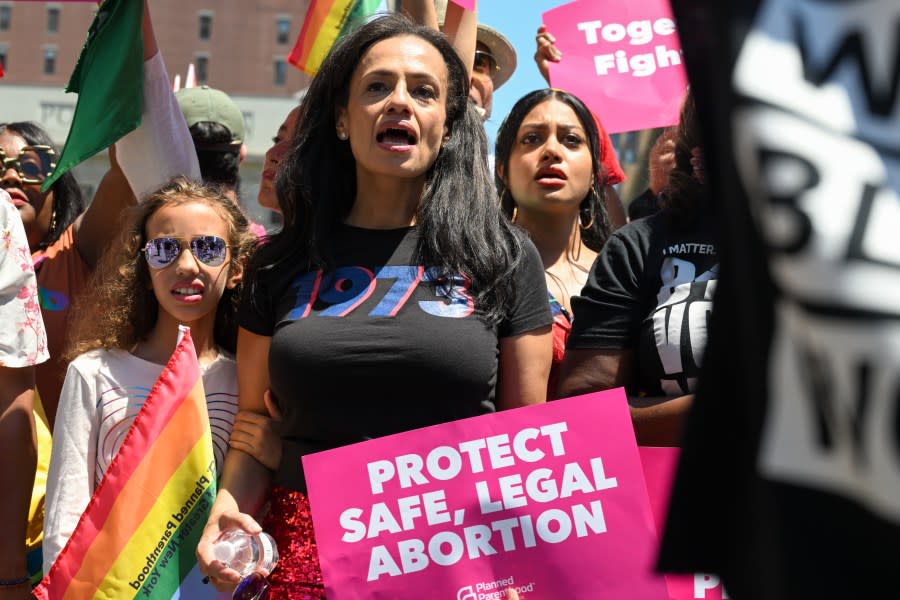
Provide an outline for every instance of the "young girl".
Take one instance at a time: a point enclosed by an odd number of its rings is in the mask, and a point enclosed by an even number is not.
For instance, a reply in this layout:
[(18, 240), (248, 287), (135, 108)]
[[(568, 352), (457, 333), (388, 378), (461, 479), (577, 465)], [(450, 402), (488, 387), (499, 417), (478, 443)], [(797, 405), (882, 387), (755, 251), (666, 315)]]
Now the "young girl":
[(124, 246), (107, 254), (75, 329), (69, 357), (76, 356), (68, 368), (60, 403), (60, 417), (55, 424), (47, 494), (44, 549), (44, 572), (48, 570), (65, 545), (152, 387), (174, 350), (180, 323), (190, 327), (202, 373), (217, 465), (220, 469), (237, 411), (237, 384), (234, 358), (236, 297), (244, 262), (256, 241), (241, 210), (215, 188), (177, 177), (149, 195), (139, 207), (125, 233)]

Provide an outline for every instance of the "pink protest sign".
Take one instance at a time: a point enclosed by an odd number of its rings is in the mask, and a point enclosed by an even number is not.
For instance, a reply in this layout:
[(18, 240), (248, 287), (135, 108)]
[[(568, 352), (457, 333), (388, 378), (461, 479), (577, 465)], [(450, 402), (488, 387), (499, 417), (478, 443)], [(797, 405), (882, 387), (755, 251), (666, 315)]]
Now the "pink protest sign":
[(577, 0), (544, 13), (543, 22), (556, 39), (556, 45), (562, 54), (561, 62), (549, 64), (552, 85), (570, 92), (582, 99), (600, 118), (608, 132), (612, 133), (672, 125), (677, 122), (681, 100), (687, 87), (687, 80), (682, 61), (681, 48), (668, 0)]
[(450, 2), (459, 6), (465, 10), (474, 12), (476, 9), (476, 0), (450, 0)]
[(330, 600), (428, 598), (452, 600), (500, 600), (509, 586), (515, 588), (523, 600), (570, 598), (628, 598), (632, 600), (666, 600), (665, 580), (651, 572), (656, 550), (656, 535), (624, 392), (619, 389), (424, 428), (304, 457), (303, 461), (326, 591)]
[[(661, 536), (666, 519), (671, 488), (679, 455), (679, 448), (639, 447), (639, 450), (652, 512)], [(665, 576), (670, 600), (693, 600), (697, 599), (716, 600), (726, 600), (728, 597), (718, 577), (705, 574), (683, 575), (670, 575)]]

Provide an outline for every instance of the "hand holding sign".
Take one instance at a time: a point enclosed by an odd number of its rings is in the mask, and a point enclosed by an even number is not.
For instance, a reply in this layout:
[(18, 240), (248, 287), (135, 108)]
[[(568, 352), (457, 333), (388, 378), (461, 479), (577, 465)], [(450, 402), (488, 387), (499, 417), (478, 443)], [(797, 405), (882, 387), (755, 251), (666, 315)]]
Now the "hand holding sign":
[(562, 58), (562, 54), (555, 45), (556, 39), (547, 29), (543, 23), (539, 28), (536, 35), (536, 49), (534, 59), (542, 76), (549, 85), (550, 81), (549, 62), (559, 62)]
[(552, 84), (582, 98), (602, 120), (610, 133), (666, 126), (677, 122), (680, 104), (688, 82), (682, 63), (680, 44), (668, 0), (608, 0), (602, 3), (591, 0), (578, 0), (544, 13), (543, 21), (558, 39), (556, 46), (567, 58), (549, 65)]
[[(303, 457), (326, 592), (330, 600), (381, 597), (398, 599), (420, 597), (422, 589), (437, 590), (445, 598), (503, 600), (512, 587), (511, 597), (580, 598), (590, 589), (592, 596), (655, 600), (666, 598), (665, 581), (651, 572), (656, 540), (627, 405), (621, 389), (583, 397), (493, 414), (409, 432)], [(340, 485), (333, 483), (334, 473), (340, 473)]]

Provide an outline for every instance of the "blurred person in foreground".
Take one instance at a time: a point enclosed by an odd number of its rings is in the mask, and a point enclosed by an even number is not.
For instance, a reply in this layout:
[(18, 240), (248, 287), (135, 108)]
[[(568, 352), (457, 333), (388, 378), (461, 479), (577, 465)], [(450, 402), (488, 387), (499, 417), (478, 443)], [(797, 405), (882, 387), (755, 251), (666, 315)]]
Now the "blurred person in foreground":
[(0, 445), (8, 451), (8, 457), (0, 475), (0, 484), (3, 490), (0, 509), (8, 528), (0, 542), (0, 599), (30, 599), (30, 575), (27, 567), (26, 538), (29, 519), (29, 508), (37, 460), (35, 423), (33, 414), (35, 366), (49, 359), (46, 336), (38, 301), (38, 289), (30, 255), (30, 249), (25, 230), (17, 211), (6, 192), (0, 190), (0, 320), (4, 325), (0, 330)]
[(898, 73), (898, 2), (815, 2), (674, 0), (672, 6), (681, 38), (688, 75), (700, 111), (722, 266), (711, 318), (705, 363), (686, 429), (661, 547), (660, 565), (664, 570), (718, 574), (731, 598), (777, 600), (897, 597), (897, 565), (900, 548), (900, 259), (896, 234), (900, 225), (900, 107), (896, 77), (874, 77), (873, 72)]

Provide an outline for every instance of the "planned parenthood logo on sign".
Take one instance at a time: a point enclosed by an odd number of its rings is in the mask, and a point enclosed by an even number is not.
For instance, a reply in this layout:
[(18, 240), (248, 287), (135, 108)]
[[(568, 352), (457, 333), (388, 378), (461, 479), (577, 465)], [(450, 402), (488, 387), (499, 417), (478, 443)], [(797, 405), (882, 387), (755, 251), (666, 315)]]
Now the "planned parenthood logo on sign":
[(612, 390), (403, 433), (303, 457), (326, 592), (330, 600), (389, 598), (393, 600), (429, 597), (450, 600), (502, 600), (508, 588), (516, 589), (521, 598), (629, 598), (633, 600), (659, 600), (667, 597), (664, 579), (651, 573), (657, 541), (624, 391)]
[(482, 582), (476, 584), (463, 587), (457, 593), (457, 600), (505, 600), (506, 596), (506, 590), (513, 589), (517, 591), (521, 597), (527, 594), (535, 591), (535, 584), (533, 581), (523, 584), (516, 582), (514, 576), (504, 579)]

